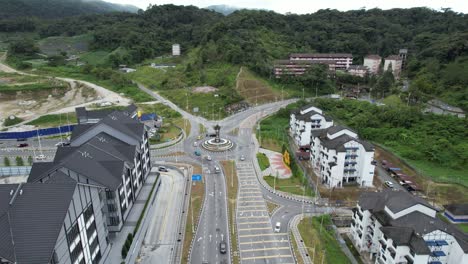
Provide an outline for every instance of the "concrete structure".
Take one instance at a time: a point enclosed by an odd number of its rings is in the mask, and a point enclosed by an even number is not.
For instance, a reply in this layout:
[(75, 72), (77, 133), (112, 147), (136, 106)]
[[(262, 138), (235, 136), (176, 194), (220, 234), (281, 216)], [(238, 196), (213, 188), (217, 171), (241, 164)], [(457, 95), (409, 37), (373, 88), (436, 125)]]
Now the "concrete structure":
[(369, 187), (373, 185), (374, 172), (375, 166), (373, 165), (374, 155), (374, 147), (367, 142), (359, 139), (356, 133), (348, 128), (340, 126), (333, 126), (326, 129), (322, 129), (313, 131), (311, 137), (310, 149), (311, 153), (311, 161), (312, 165), (324, 184), (331, 188), (357, 184), (362, 187)]
[(367, 67), (369, 69), (369, 73), (372, 74), (377, 74), (379, 73), (379, 69), (381, 62), (382, 58), (378, 55), (368, 55), (364, 57), (364, 63), (363, 65)]
[(173, 44), (172, 47), (172, 55), (175, 56), (179, 56), (181, 55), (181, 51), (180, 46), (179, 44)]
[(400, 78), (402, 66), (402, 60), (399, 55), (391, 55), (385, 58), (384, 67), (384, 71), (386, 71), (391, 70), (395, 78), (398, 79)]
[(445, 210), (444, 214), (451, 222), (456, 223), (468, 223), (468, 204), (450, 204), (445, 206)]
[(402, 69), (405, 69), (406, 68), (408, 52), (408, 49), (404, 48), (399, 50), (399, 57), (401, 58), (402, 62)]
[(333, 61), (335, 64), (335, 69), (338, 70), (345, 70), (349, 68), (349, 67), (352, 63), (353, 58), (352, 54), (338, 53), (329, 53), (331, 54), (319, 53), (310, 54), (302, 53), (294, 53), (289, 55), (289, 59), (292, 61), (307, 61), (322, 62), (326, 62)]
[(307, 106), (292, 112), (290, 116), (290, 124), (289, 128), (291, 134), (295, 140), (296, 144), (299, 146), (309, 145), (311, 140), (311, 133), (313, 130), (324, 129), (333, 126), (333, 120), (329, 117), (323, 114), (322, 110), (313, 106)]
[(107, 236), (108, 232), (103, 217), (102, 208), (104, 204), (101, 198), (102, 191), (85, 184), (78, 183), (61, 172), (56, 172), (46, 184), (37, 183), (11, 184), (0, 185), (0, 234), (1, 238), (0, 247), (0, 263), (85, 263), (103, 263), (103, 256), (108, 254), (110, 247)]
[(372, 145), (362, 140), (358, 139), (358, 135), (353, 131), (348, 128), (340, 126), (335, 126), (332, 119), (323, 114), (322, 110), (313, 106), (307, 106), (291, 113), (290, 118), (290, 134), (293, 138), (299, 147), (299, 152), (295, 154), (304, 159), (310, 159), (316, 173), (322, 179), (322, 183), (325, 184), (331, 188), (354, 184), (361, 186), (372, 186), (375, 166), (372, 164), (374, 159), (374, 149)]
[(362, 254), (368, 254), (375, 259), (375, 263), (387, 264), (405, 263), (424, 264), (428, 263), (435, 264), (453, 264), (468, 263), (468, 236), (450, 224), (445, 223), (436, 216), (437, 211), (424, 200), (404, 191), (394, 191), (387, 189), (382, 192), (373, 192), (363, 193), (360, 198), (354, 214), (351, 229), (352, 242)]
[(321, 64), (327, 65), (329, 71), (333, 73), (335, 72), (335, 66), (336, 68), (335, 62), (331, 60), (313, 61), (305, 61), (283, 60), (278, 60), (274, 62), (273, 72), (276, 78), (279, 78), (284, 75), (295, 76), (303, 75), (312, 65), (316, 65)]
[(358, 65), (350, 65), (348, 69), (347, 70), (348, 73), (354, 76), (364, 77), (368, 72), (369, 70), (366, 66)]

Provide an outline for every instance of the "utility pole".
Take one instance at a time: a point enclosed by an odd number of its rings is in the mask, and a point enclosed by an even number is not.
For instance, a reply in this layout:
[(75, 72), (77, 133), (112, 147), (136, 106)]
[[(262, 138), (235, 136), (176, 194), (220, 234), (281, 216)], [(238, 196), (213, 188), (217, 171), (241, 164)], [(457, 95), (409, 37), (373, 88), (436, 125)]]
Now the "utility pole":
[(304, 96), (304, 88), (302, 88), (302, 99), (304, 100), (305, 99)]
[(274, 189), (276, 192), (276, 179), (278, 176), (278, 171), (276, 171), (276, 175), (274, 179)]

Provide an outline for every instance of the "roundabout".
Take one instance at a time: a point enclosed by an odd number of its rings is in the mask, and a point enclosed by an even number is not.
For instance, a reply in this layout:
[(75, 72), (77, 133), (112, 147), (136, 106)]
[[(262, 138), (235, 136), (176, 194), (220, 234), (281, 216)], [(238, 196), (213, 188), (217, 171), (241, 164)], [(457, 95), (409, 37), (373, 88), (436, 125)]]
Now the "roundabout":
[(215, 137), (206, 140), (201, 144), (203, 148), (209, 151), (216, 152), (221, 152), (229, 150), (233, 148), (234, 144), (231, 140), (223, 138), (220, 137), (220, 131), (221, 127), (218, 125), (214, 126), (215, 132)]

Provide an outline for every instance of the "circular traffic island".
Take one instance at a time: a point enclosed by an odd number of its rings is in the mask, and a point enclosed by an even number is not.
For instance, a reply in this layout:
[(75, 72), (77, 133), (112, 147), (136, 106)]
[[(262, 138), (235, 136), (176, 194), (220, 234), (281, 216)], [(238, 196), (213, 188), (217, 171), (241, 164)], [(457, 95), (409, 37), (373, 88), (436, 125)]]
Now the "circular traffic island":
[(226, 151), (231, 149), (234, 147), (234, 143), (231, 140), (223, 138), (215, 137), (217, 138), (213, 138), (206, 140), (202, 143), (202, 147), (207, 150), (209, 151), (218, 152)]

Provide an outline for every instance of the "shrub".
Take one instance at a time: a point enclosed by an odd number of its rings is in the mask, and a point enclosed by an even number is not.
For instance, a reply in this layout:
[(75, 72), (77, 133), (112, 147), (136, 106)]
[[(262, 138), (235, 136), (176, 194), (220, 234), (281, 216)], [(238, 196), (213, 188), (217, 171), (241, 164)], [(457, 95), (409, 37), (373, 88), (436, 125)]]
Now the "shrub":
[(7, 166), (11, 166), (10, 161), (8, 157), (4, 157), (4, 166), (9, 167)]
[(18, 156), (16, 158), (16, 165), (19, 166), (24, 166), (24, 162), (22, 157)]

